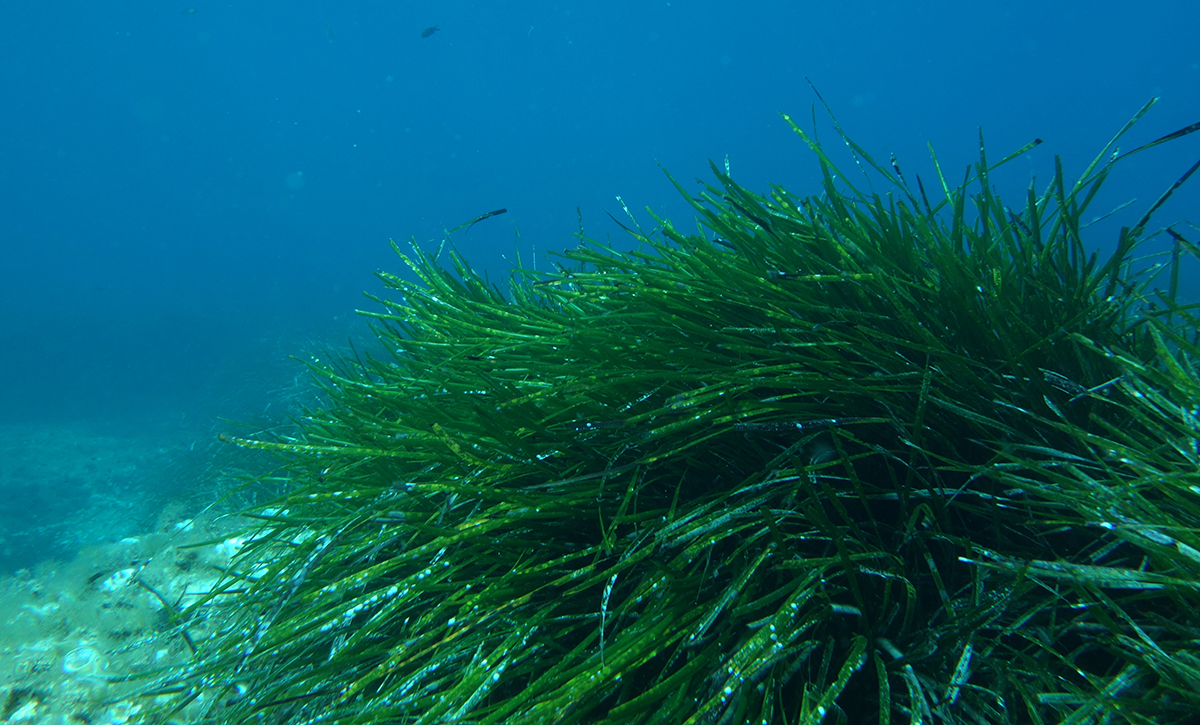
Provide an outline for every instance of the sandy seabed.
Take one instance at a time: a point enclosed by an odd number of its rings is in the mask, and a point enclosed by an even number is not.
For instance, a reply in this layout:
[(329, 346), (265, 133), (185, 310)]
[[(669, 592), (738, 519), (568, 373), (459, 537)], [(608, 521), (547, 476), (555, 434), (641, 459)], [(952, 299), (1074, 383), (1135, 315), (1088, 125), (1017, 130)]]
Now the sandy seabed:
[[(167, 511), (156, 532), (123, 539), (110, 545), (88, 547), (69, 563), (44, 562), (33, 568), (22, 570), (0, 582), (0, 723), (125, 723), (148, 703), (137, 695), (161, 668), (180, 663), (190, 655), (187, 644), (173, 625), (172, 614), (190, 605), (212, 588), (243, 540), (229, 537), (230, 525), (220, 521), (173, 517)], [(189, 632), (193, 642), (207, 638), (208, 626), (203, 616), (190, 619)]]
[[(194, 513), (199, 472), (192, 462), (207, 454), (183, 439), (132, 437), (98, 428), (40, 426), (0, 426), (0, 605), (0, 723), (82, 723), (92, 725), (129, 722), (150, 702), (137, 696), (161, 668), (184, 661), (191, 653), (173, 623), (173, 615), (210, 591), (242, 541), (232, 537), (234, 520)], [(193, 642), (208, 636), (203, 616), (190, 620)]]

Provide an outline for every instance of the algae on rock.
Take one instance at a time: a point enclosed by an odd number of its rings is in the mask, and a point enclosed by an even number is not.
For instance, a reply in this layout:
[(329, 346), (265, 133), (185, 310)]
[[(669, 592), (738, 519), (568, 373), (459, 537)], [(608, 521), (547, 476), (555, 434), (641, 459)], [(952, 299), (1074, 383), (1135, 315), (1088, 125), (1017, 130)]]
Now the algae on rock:
[[(228, 622), (187, 667), (167, 675), (155, 690), (217, 722), (725, 723), (1097, 721), (1116, 714), (1134, 721), (1181, 722), (1200, 709), (1200, 385), (1194, 309), (1151, 287), (1158, 269), (1132, 261), (1147, 224), (1123, 230), (1115, 254), (1103, 262), (1085, 249), (1080, 223), (1100, 186), (1120, 158), (1109, 145), (1074, 185), (1060, 171), (1018, 211), (994, 195), (984, 154), (961, 188), (940, 179), (935, 200), (851, 143), (857, 159), (893, 187), (887, 196), (855, 190), (814, 140), (793, 124), (818, 157), (825, 184), (817, 197), (751, 193), (714, 166), (716, 182), (692, 200), (702, 228), (689, 234), (662, 219), (652, 234), (629, 222), (639, 248), (625, 253), (584, 238), (553, 275), (519, 271), (503, 293), (450, 250), (450, 269), (418, 247), (405, 259), (420, 281), (379, 273), (395, 296), (369, 315), (389, 357), (312, 360), (329, 405), (306, 413), (291, 435), (228, 440), (281, 455), (286, 492), (263, 514), (220, 589), (185, 615), (216, 607)], [(1167, 274), (1197, 247), (1172, 229), (1176, 253)]]

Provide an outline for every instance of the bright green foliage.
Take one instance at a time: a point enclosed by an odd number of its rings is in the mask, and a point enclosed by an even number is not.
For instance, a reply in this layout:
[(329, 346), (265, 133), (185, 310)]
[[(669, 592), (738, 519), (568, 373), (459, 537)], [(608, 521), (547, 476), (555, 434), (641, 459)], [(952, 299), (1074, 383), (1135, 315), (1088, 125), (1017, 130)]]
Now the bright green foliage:
[[(1085, 251), (1080, 222), (1114, 161), (1109, 148), (1073, 187), (1060, 171), (1043, 193), (1030, 189), (1024, 210), (1010, 210), (992, 193), (983, 156), (962, 188), (942, 182), (934, 204), (852, 145), (857, 157), (894, 186), (889, 196), (856, 192), (815, 141), (796, 129), (817, 154), (826, 181), (821, 196), (755, 195), (714, 167), (717, 182), (692, 201), (703, 228), (689, 235), (665, 221), (630, 254), (583, 241), (557, 275), (519, 273), (503, 295), (452, 253), (450, 270), (419, 249), (406, 259), (419, 283), (380, 273), (395, 296), (372, 318), (391, 359), (313, 361), (329, 400), (286, 438), (233, 441), (283, 455), (288, 486), (230, 572), (227, 595), (213, 597), (224, 624), (188, 667), (163, 682), (183, 703), (203, 693), (210, 722), (466, 723), (1183, 722), (1200, 710), (1200, 384), (1194, 311), (1165, 294), (1149, 300), (1152, 275), (1130, 260), (1146, 224), (1124, 231), (1116, 255), (1103, 264)], [(1172, 231), (1185, 256), (1196, 248)]]

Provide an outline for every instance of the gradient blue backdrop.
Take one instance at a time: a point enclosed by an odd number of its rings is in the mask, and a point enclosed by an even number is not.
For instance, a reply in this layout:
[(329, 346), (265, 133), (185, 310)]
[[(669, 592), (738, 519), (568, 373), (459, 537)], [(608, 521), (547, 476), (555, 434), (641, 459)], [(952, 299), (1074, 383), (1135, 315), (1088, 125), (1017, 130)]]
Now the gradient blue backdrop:
[[(352, 310), (367, 305), (360, 292), (381, 289), (371, 271), (400, 267), (386, 240), (429, 242), (447, 228), (499, 206), (510, 210), (458, 237), (474, 264), (503, 279), (518, 242), (525, 256), (574, 246), (578, 206), (590, 235), (621, 234), (605, 214), (619, 194), (635, 209), (654, 208), (685, 226), (690, 215), (657, 166), (686, 181), (707, 176), (707, 160), (730, 158), (735, 179), (755, 190), (777, 182), (800, 194), (817, 191), (814, 161), (777, 115), (783, 110), (809, 125), (817, 86), (851, 135), (881, 160), (894, 152), (909, 175), (929, 176), (927, 141), (956, 179), (977, 154), (978, 127), (984, 127), (993, 159), (1039, 136), (1047, 142), (997, 179), (1016, 202), (1032, 173), (1046, 176), (1057, 153), (1076, 174), (1145, 100), (1163, 97), (1126, 147), (1200, 120), (1200, 2), (965, 2), (958, 0), (814, 2), (675, 0), (432, 2), (74, 2), (44, 1), (5, 4), (0, 49), (0, 422), (99, 421), (152, 431), (191, 425), (207, 431), (215, 417), (259, 414), (272, 389), (301, 371), (285, 357), (358, 332)], [(1096, 212), (1136, 197), (1139, 203), (1094, 230), (1091, 243), (1102, 249), (1200, 155), (1200, 138), (1190, 138), (1127, 160)], [(1185, 188), (1156, 221), (1199, 220), (1200, 181)]]

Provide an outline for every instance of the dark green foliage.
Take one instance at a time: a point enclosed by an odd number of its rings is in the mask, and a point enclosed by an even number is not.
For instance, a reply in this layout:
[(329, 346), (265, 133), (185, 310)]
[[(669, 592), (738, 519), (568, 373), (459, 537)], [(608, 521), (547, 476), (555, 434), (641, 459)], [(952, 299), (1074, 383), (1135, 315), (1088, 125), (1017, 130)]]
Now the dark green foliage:
[(942, 183), (936, 204), (851, 147), (894, 187), (888, 196), (855, 192), (815, 142), (796, 129), (817, 153), (825, 179), (823, 195), (801, 199), (778, 188), (760, 197), (722, 174), (693, 202), (703, 229), (690, 235), (663, 221), (654, 236), (635, 229), (639, 251), (621, 254), (589, 240), (568, 253), (558, 275), (518, 274), (505, 297), (451, 252), (451, 270), (418, 249), (407, 261), (421, 282), (380, 274), (396, 295), (376, 317), (379, 338), (394, 358), (313, 361), (330, 403), (305, 417), (289, 438), (233, 441), (284, 455), (288, 492), (272, 506), (230, 573), (228, 596), (214, 597), (223, 625), (188, 668), (163, 682), (184, 704), (202, 693), (211, 722), (470, 723), (1183, 722), (1200, 710), (1200, 433), (1195, 314), (1168, 294), (1151, 299), (1152, 273), (1130, 261), (1146, 224), (1124, 232), (1115, 256), (1102, 263), (1084, 250), (1080, 221), (1114, 161), (1108, 148), (1075, 186), (1059, 172), (1044, 193), (1030, 189), (1023, 211), (1009, 210), (993, 193), (984, 156), (963, 188)]

